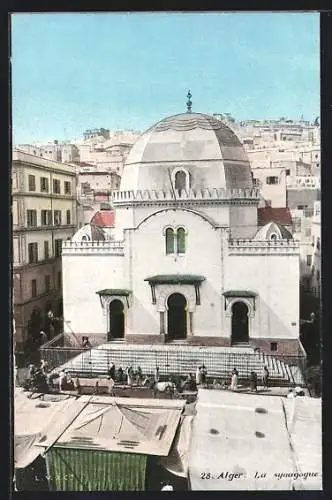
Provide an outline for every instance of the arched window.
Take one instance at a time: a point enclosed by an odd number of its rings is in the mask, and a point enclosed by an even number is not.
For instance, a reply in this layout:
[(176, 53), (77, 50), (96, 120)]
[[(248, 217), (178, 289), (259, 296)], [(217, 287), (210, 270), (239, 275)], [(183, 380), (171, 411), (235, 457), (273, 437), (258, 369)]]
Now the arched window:
[(187, 176), (185, 171), (181, 170), (179, 171), (177, 171), (175, 175), (175, 189), (181, 191), (181, 190), (185, 190), (187, 186), (186, 187), (187, 181)]
[(316, 245), (317, 250), (320, 250), (320, 239), (318, 236), (317, 240)]
[(177, 252), (178, 254), (182, 254), (185, 253), (185, 232), (184, 228), (178, 228), (177, 231)]
[(276, 233), (272, 233), (270, 236), (270, 240), (275, 241), (279, 238), (278, 237)]
[(173, 254), (174, 252), (174, 230), (171, 228), (167, 228), (166, 231), (166, 254)]

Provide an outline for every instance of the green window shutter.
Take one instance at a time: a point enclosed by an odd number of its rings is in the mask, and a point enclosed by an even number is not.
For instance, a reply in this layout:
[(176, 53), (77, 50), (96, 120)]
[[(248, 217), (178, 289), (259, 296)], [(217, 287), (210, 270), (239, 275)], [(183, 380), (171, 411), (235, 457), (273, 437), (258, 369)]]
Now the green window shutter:
[(146, 465), (147, 459), (146, 455), (88, 450), (82, 450), (66, 448), (53, 448), (47, 453), (46, 458), (50, 479), (49, 478), (50, 489), (54, 491), (144, 491), (145, 487)]
[(185, 253), (185, 231), (183, 228), (179, 228), (177, 231), (177, 253), (181, 254)]
[(166, 233), (166, 254), (170, 254), (174, 253), (174, 232), (172, 228), (167, 228)]

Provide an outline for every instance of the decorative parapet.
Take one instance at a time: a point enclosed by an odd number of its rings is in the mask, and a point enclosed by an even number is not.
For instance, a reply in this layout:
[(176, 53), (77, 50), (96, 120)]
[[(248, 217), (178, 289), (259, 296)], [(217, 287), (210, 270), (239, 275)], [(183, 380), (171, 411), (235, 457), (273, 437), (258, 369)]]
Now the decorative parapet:
[(257, 240), (241, 239), (230, 239), (228, 242), (229, 255), (264, 255), (268, 254), (281, 255), (300, 255), (300, 249), (299, 242), (292, 240), (265, 240), (261, 241)]
[(235, 200), (252, 201), (250, 202), (258, 203), (260, 198), (260, 190), (257, 188), (236, 189), (210, 188), (205, 189), (174, 190), (161, 190), (113, 191), (111, 196), (114, 206), (118, 206), (128, 204), (144, 204), (148, 203), (183, 202), (190, 201), (192, 202), (205, 200), (210, 202), (215, 201), (231, 202)]
[(124, 256), (124, 241), (86, 241), (76, 242), (67, 240), (69, 241), (63, 241), (62, 246), (62, 255), (73, 255), (71, 254), (79, 255), (104, 254), (111, 255)]

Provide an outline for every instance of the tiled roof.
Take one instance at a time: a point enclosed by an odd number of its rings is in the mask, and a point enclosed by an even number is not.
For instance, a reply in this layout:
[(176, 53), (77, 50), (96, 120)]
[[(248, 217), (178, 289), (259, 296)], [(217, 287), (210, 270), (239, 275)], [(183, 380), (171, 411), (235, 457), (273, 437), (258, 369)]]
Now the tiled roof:
[(96, 213), (92, 218), (90, 222), (90, 224), (100, 227), (114, 227), (115, 225), (115, 211), (113, 210), (103, 210), (96, 212)]
[(262, 208), (258, 208), (258, 226), (263, 226), (267, 224), (272, 221), (282, 225), (287, 226), (292, 225), (292, 217), (289, 208), (285, 207), (279, 208), (267, 207)]

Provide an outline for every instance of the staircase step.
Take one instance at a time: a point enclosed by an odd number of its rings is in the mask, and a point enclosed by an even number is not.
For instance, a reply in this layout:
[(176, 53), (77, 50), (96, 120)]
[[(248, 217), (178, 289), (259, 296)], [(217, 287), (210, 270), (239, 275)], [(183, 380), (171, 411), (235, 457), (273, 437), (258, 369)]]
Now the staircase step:
[(54, 359), (47, 359), (52, 366), (61, 365), (72, 373), (81, 376), (106, 375), (112, 361), (117, 367), (121, 366), (124, 369), (131, 364), (135, 369), (140, 366), (144, 374), (152, 374), (156, 366), (159, 366), (160, 374), (166, 376), (171, 374), (178, 375), (185, 375), (190, 372), (195, 373), (197, 366), (204, 364), (208, 372), (208, 377), (215, 378), (229, 378), (234, 366), (238, 369), (240, 379), (248, 379), (252, 370), (256, 372), (260, 383), (263, 367), (267, 366), (270, 373), (270, 381), (280, 384), (290, 384), (294, 378), (296, 384), (301, 385), (301, 373), (298, 367), (290, 367), (273, 356), (256, 352), (247, 345), (224, 348), (216, 348), (200, 346), (188, 346), (182, 343), (178, 345), (169, 344), (163, 345), (134, 345), (115, 341), (84, 352), (70, 359), (64, 359), (60, 363), (60, 351), (55, 352)]

